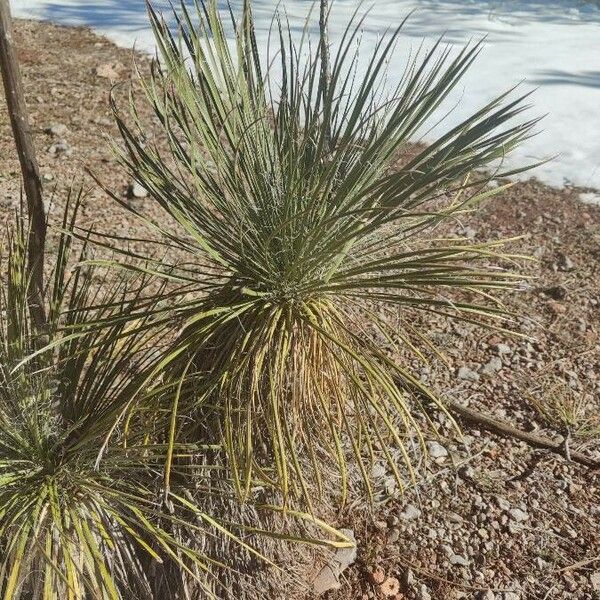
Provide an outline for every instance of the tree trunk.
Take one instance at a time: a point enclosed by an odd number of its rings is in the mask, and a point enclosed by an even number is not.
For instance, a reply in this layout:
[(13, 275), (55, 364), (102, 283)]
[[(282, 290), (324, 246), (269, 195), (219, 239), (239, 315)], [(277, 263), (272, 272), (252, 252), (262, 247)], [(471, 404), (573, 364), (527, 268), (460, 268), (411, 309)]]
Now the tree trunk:
[(40, 332), (45, 328), (46, 318), (43, 298), (44, 294), (44, 255), (46, 231), (46, 218), (42, 196), (42, 187), (27, 112), (20, 72), (13, 37), (13, 31), (9, 0), (0, 0), (0, 64), (9, 114), (23, 178), (24, 189), (27, 201), (29, 220), (28, 261), (30, 282), (29, 299), (29, 307), (34, 323)]

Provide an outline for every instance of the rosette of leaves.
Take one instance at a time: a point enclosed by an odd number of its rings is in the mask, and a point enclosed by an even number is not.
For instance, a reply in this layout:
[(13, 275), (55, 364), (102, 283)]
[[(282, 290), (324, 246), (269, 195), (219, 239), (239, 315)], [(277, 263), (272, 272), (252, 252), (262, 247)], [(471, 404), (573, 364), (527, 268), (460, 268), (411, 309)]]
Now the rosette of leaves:
[[(47, 322), (41, 329), (32, 318), (27, 261), (27, 235), (22, 217), (7, 233), (0, 263), (0, 597), (6, 600), (69, 600), (186, 597), (222, 597), (222, 572), (237, 565), (213, 557), (218, 544), (242, 549), (237, 554), (251, 556), (259, 564), (267, 560), (246, 542), (268, 532), (234, 523), (220, 524), (219, 517), (201, 510), (193, 497), (203, 482), (194, 464), (202, 462), (203, 449), (197, 445), (168, 444), (165, 436), (171, 418), (159, 399), (176, 393), (159, 375), (164, 331), (152, 323), (152, 315), (137, 318), (132, 328), (131, 313), (149, 305), (139, 295), (151, 284), (149, 275), (121, 277), (88, 264), (85, 243), (74, 260), (70, 255), (78, 203), (72, 210), (67, 207), (53, 260), (53, 270), (45, 297)], [(173, 460), (172, 483), (167, 494), (162, 491), (166, 458)], [(219, 501), (205, 494), (204, 507), (214, 507)], [(301, 521), (309, 516), (295, 513)], [(246, 541), (231, 532), (235, 529)]]
[[(411, 463), (406, 438), (420, 440), (425, 402), (444, 407), (407, 364), (392, 361), (393, 349), (409, 350), (418, 360), (435, 351), (425, 332), (411, 326), (411, 315), (423, 312), (470, 321), (503, 317), (505, 311), (493, 292), (514, 288), (519, 277), (510, 271), (500, 243), (471, 243), (462, 239), (437, 239), (433, 228), (472, 209), (492, 193), (481, 170), (495, 164), (530, 134), (536, 120), (518, 120), (525, 107), (521, 97), (500, 96), (424, 148), (410, 145), (478, 56), (480, 43), (455, 51), (439, 43), (410, 59), (395, 89), (386, 88), (386, 65), (396, 49), (402, 27), (392, 30), (377, 43), (363, 71), (357, 71), (362, 20), (355, 17), (343, 31), (328, 68), (322, 69), (323, 36), (313, 45), (308, 24), (300, 40), (279, 14), (269, 42), (277, 48), (266, 61), (261, 60), (250, 3), (245, 1), (240, 20), (220, 14), (215, 1), (207, 1), (174, 12), (175, 27), (148, 7), (159, 55), (149, 78), (142, 77), (143, 101), (132, 93), (129, 112), (113, 103), (123, 142), (118, 146), (123, 166), (149, 193), (170, 219), (150, 222), (177, 259), (154, 262), (153, 273), (168, 279), (177, 299), (166, 319), (178, 333), (165, 359), (175, 380), (193, 382), (181, 402), (198, 406), (196, 434), (223, 443), (239, 495), (247, 499), (256, 479), (311, 500), (331, 479), (345, 498), (351, 460), (370, 492), (370, 468), (375, 460), (385, 460), (399, 481), (406, 479), (398, 462)], [(138, 108), (148, 102), (155, 116), (151, 136)], [(406, 315), (401, 330), (383, 316), (386, 310)]]

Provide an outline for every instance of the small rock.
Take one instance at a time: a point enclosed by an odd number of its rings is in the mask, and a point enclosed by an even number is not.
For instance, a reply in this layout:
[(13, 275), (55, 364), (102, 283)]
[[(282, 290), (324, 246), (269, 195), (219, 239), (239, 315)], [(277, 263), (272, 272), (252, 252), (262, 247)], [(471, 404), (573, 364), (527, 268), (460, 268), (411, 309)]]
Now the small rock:
[(103, 116), (99, 116), (94, 118), (92, 122), (103, 127), (108, 127), (112, 125), (114, 123), (109, 119)]
[(400, 522), (400, 519), (395, 515), (390, 515), (388, 518), (387, 522), (389, 527), (392, 528), (397, 527)]
[(427, 441), (426, 443), (429, 454), (431, 458), (435, 459), (444, 458), (448, 456), (448, 451), (442, 445), (435, 441)]
[(45, 173), (42, 177), (43, 181), (48, 182), (50, 182), (54, 180), (54, 175), (53, 175), (49, 173)]
[(592, 587), (593, 591), (598, 592), (600, 592), (600, 571), (599, 571), (592, 573), (590, 576), (590, 580)]
[(505, 499), (500, 496), (495, 496), (495, 499), (500, 509), (506, 511), (510, 511), (511, 507), (510, 503)]
[(417, 592), (417, 600), (432, 600), (432, 598), (431, 594), (429, 590), (425, 584), (421, 584)]
[(477, 235), (477, 230), (472, 227), (468, 226), (467, 227), (463, 227), (458, 230), (458, 233), (464, 236), (469, 239), (474, 239)]
[(386, 467), (382, 464), (381, 463), (377, 463), (373, 465), (371, 472), (371, 476), (373, 480), (378, 480), (384, 478), (387, 473)]
[(414, 573), (411, 568), (409, 568), (404, 572), (403, 579), (403, 583), (406, 588), (412, 588), (415, 583), (415, 578)]
[(391, 529), (387, 539), (388, 543), (393, 544), (397, 542), (400, 538), (400, 533), (399, 529), (395, 528)]
[(545, 252), (544, 247), (540, 246), (539, 246), (537, 247), (536, 247), (532, 254), (533, 254), (534, 258), (539, 259), (540, 259), (544, 256)]
[(395, 493), (397, 489), (397, 481), (395, 477), (392, 476), (388, 477), (384, 480), (384, 486), (385, 492), (389, 497), (394, 496)]
[(126, 68), (119, 62), (114, 63), (105, 63), (95, 68), (95, 73), (98, 77), (115, 81), (120, 79), (122, 75)]
[(398, 579), (394, 577), (388, 577), (380, 586), (380, 591), (383, 596), (387, 598), (395, 597), (399, 593), (400, 589), (400, 584)]
[(53, 144), (47, 149), (48, 153), (56, 157), (63, 155), (70, 156), (73, 152), (73, 148), (64, 140), (59, 140)]
[(474, 468), (470, 465), (465, 465), (461, 467), (460, 467), (458, 471), (459, 476), (464, 479), (468, 480), (472, 480), (475, 476), (475, 472)]
[(315, 595), (319, 596), (330, 590), (341, 588), (340, 578), (341, 574), (351, 565), (355, 562), (357, 553), (356, 541), (353, 530), (343, 529), (341, 531), (354, 545), (347, 548), (339, 548), (331, 559), (329, 563), (323, 567), (313, 582), (313, 591)]
[(523, 522), (529, 519), (529, 515), (524, 511), (518, 508), (513, 508), (508, 511), (508, 513), (512, 519), (516, 521), (517, 522)]
[(148, 191), (142, 185), (135, 181), (130, 185), (129, 192), (129, 196), (133, 198), (142, 199), (148, 197)]
[(56, 137), (60, 137), (66, 135), (69, 131), (67, 126), (61, 123), (56, 123), (58, 124), (53, 124), (48, 127), (44, 130), (46, 133)]
[(464, 521), (463, 517), (456, 513), (452, 512), (448, 512), (445, 517), (449, 520), (447, 521), (458, 524), (462, 524)]
[(463, 366), (458, 371), (458, 378), (467, 381), (477, 382), (480, 378), (479, 374), (475, 371), (467, 367)]
[(575, 266), (572, 260), (565, 254), (561, 253), (559, 256), (558, 264), (558, 268), (562, 271), (566, 271), (566, 272), (574, 270)]
[(452, 565), (465, 566), (465, 567), (470, 565), (469, 561), (464, 557), (460, 555), (454, 554), (452, 554), (449, 558), (449, 560)]
[(512, 351), (510, 346), (504, 343), (500, 343), (495, 346), (496, 352), (500, 355), (511, 354)]
[(421, 516), (421, 510), (413, 505), (409, 504), (404, 507), (404, 510), (400, 514), (401, 518), (406, 521), (411, 521), (416, 519)]
[(503, 366), (502, 360), (499, 357), (495, 356), (490, 359), (490, 361), (482, 368), (482, 374), (489, 377), (493, 376), (501, 370)]

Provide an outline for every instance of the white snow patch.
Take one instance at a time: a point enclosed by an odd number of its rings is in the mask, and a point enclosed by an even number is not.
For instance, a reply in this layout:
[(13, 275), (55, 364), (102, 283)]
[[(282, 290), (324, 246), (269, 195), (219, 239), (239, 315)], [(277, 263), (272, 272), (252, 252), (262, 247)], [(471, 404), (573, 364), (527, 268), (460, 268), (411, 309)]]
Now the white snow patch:
[(584, 193), (579, 193), (579, 200), (584, 203), (590, 205), (596, 206), (600, 206), (600, 193), (592, 192), (588, 192)]
[[(377, 0), (372, 5), (364, 26), (360, 69), (364, 69), (369, 50), (389, 27), (397, 24), (414, 9), (405, 27), (403, 40), (388, 66), (390, 86), (401, 77), (410, 49), (417, 49), (422, 39), (429, 48), (441, 34), (451, 43), (459, 45), (487, 36), (485, 50), (452, 96), (440, 110), (440, 115), (453, 108), (447, 119), (424, 139), (429, 139), (456, 124), (501, 92), (521, 82), (519, 93), (537, 89), (531, 99), (533, 106), (530, 116), (548, 114), (539, 127), (540, 133), (526, 142), (507, 159), (507, 167), (516, 167), (555, 157), (530, 173), (546, 183), (559, 187), (568, 184), (600, 189), (600, 2), (580, 0)], [(13, 11), (17, 17), (43, 19), (71, 25), (88, 25), (121, 46), (135, 46), (141, 50), (153, 51), (154, 46), (144, 7), (144, 0), (13, 0)], [(274, 10), (280, 0), (254, 0), (253, 5), (259, 31), (259, 42), (265, 49)], [(336, 0), (333, 4), (332, 39), (338, 39), (346, 22), (359, 4), (359, 0)], [(312, 4), (303, 0), (283, 0), (292, 27), (300, 28)], [(168, 10), (168, 0), (156, 0), (155, 6)], [(230, 0), (234, 11), (240, 11), (242, 0)]]

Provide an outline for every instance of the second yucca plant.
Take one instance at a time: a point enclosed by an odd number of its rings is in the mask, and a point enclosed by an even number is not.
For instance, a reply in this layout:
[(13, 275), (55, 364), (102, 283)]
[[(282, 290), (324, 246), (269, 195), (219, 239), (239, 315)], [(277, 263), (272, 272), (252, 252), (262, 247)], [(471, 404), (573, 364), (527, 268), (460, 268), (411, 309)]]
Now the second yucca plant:
[[(152, 317), (137, 321), (134, 331), (128, 317), (133, 307), (140, 308), (140, 293), (149, 284), (149, 276), (116, 278), (112, 272), (80, 264), (87, 255), (85, 245), (77, 258), (70, 256), (77, 208), (71, 211), (67, 205), (52, 265), (52, 276), (43, 299), (47, 319), (42, 329), (31, 313), (31, 272), (28, 267), (26, 224), (21, 215), (7, 233), (7, 242), (0, 247), (0, 597), (6, 600), (102, 600), (225, 597), (231, 580), (228, 568), (239, 568), (239, 556), (253, 558), (255, 569), (270, 563), (249, 545), (270, 533), (260, 530), (256, 521), (236, 522), (221, 509), (227, 500), (227, 477), (221, 477), (221, 488), (204, 492), (200, 505), (192, 498), (207, 487), (208, 478), (201, 467), (210, 470), (204, 449), (198, 445), (171, 445), (164, 441), (170, 418), (161, 407), (160, 397), (174, 395), (171, 384), (158, 376), (161, 357), (159, 349), (165, 332), (151, 323)], [(349, 540), (307, 515), (295, 513), (289, 518), (320, 537), (303, 541), (329, 546), (349, 545)], [(182, 465), (174, 474), (179, 483), (162, 493), (164, 466), (167, 459)], [(251, 515), (282, 514), (276, 508), (265, 507)], [(223, 545), (230, 551), (227, 555), (217, 552)], [(320, 539), (323, 531), (335, 540)]]
[(353, 20), (346, 28), (328, 70), (321, 68), (326, 39), (315, 45), (295, 42), (288, 26), (279, 23), (272, 34), (278, 39), (276, 60), (261, 62), (250, 4), (245, 1), (241, 20), (234, 23), (236, 45), (230, 49), (226, 28), (214, 1), (197, 3), (193, 15), (182, 2), (175, 34), (151, 7), (150, 14), (160, 56), (144, 89), (171, 152), (167, 159), (157, 147), (140, 142), (147, 137), (134, 100), (129, 115), (115, 107), (123, 140), (122, 163), (178, 225), (178, 229), (153, 223), (180, 258), (155, 265), (154, 272), (167, 277), (180, 296), (172, 314), (173, 326), (182, 326), (167, 357), (172, 376), (190, 382), (191, 395), (177, 400), (197, 405), (198, 429), (223, 441), (240, 496), (247, 498), (256, 479), (307, 498), (336, 472), (343, 496), (347, 492), (348, 458), (352, 456), (368, 490), (371, 462), (386, 458), (399, 481), (403, 478), (391, 448), (399, 448), (409, 466), (405, 435), (420, 439), (419, 414), (424, 398), (444, 407), (406, 366), (394, 363), (384, 346), (401, 346), (422, 359), (429, 350), (424, 334), (407, 324), (401, 332), (382, 316), (381, 306), (400, 311), (426, 311), (466, 320), (504, 314), (490, 293), (515, 286), (516, 275), (489, 263), (502, 261), (498, 244), (469, 244), (461, 240), (435, 240), (432, 227), (465, 212), (491, 193), (485, 191), (486, 177), (477, 172), (500, 159), (530, 133), (535, 121), (512, 123), (523, 110), (522, 98), (500, 97), (395, 168), (391, 167), (472, 64), (481, 48), (475, 44), (456, 53), (439, 45), (408, 63), (398, 86), (384, 97), (385, 65), (395, 51), (401, 27), (379, 40), (363, 75), (353, 68), (362, 21)]

